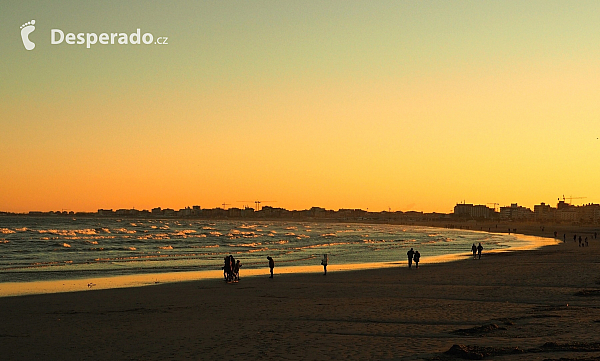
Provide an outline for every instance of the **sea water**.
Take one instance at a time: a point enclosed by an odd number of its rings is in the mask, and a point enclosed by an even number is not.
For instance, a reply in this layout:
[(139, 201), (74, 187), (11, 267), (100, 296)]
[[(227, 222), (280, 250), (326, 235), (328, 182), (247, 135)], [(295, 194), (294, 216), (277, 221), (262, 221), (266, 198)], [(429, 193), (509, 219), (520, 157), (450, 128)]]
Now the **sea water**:
[(243, 272), (266, 267), (266, 256), (274, 257), (277, 267), (312, 266), (319, 265), (323, 254), (328, 254), (330, 267), (342, 265), (406, 263), (406, 252), (411, 248), (420, 251), (423, 260), (450, 255), (464, 255), (470, 252), (472, 244), (482, 243), (485, 252), (532, 246), (531, 241), (512, 235), (484, 232), (411, 226), (379, 224), (239, 220), (135, 219), (4, 216), (0, 219), (0, 283), (68, 280), (118, 276), (195, 271), (211, 271), (222, 270), (224, 256), (232, 255), (243, 264)]

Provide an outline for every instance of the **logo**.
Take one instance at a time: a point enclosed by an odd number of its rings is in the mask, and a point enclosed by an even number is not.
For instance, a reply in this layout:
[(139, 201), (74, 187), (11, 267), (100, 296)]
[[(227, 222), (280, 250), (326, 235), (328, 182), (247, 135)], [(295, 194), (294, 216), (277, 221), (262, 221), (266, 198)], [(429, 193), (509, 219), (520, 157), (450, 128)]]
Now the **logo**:
[[(159, 45), (168, 45), (168, 37), (164, 36), (156, 37), (151, 33), (147, 32), (142, 34), (141, 29), (137, 27), (136, 31), (130, 34), (120, 32), (88, 33), (75, 33), (69, 32), (65, 33), (63, 30), (54, 28), (50, 33), (50, 45), (57, 45), (61, 44), (70, 45), (85, 45), (85, 48), (90, 49), (92, 45), (98, 44), (101, 45), (141, 45), (139, 44), (148, 45), (152, 44)], [(35, 25), (36, 21), (32, 20), (20, 26), (23, 44), (26, 50), (34, 50), (35, 44), (29, 39), (29, 35), (36, 29)]]
[(99, 34), (93, 33), (69, 33), (65, 34), (61, 29), (51, 29), (51, 45), (57, 45), (63, 43), (70, 45), (84, 45), (88, 50), (93, 44), (112, 45), (128, 45), (126, 44), (138, 45), (143, 44), (148, 45), (153, 44), (164, 45), (168, 45), (168, 37), (159, 37), (155, 39), (153, 33), (145, 33), (141, 36), (141, 30), (137, 27), (137, 31), (130, 34), (122, 33), (103, 33)]
[(35, 43), (31, 42), (28, 37), (35, 29), (35, 20), (31, 20), (21, 26), (21, 35), (24, 47), (27, 49), (25, 50), (31, 50), (35, 48)]

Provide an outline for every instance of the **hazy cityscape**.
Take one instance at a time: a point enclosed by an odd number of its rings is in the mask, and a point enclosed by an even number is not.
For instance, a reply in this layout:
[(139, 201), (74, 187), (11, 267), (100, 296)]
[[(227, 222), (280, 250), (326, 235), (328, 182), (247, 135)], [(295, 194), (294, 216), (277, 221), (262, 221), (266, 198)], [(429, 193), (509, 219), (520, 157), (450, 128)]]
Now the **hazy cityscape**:
[(255, 201), (255, 207), (228, 207), (225, 203), (223, 207), (211, 208), (203, 208), (197, 205), (176, 210), (174, 209), (157, 207), (150, 210), (126, 209), (100, 209), (96, 212), (54, 211), (45, 212), (33, 211), (22, 213), (0, 212), (0, 216), (14, 215), (33, 216), (67, 216), (90, 217), (122, 217), (145, 218), (187, 218), (210, 219), (246, 219), (319, 220), (351, 221), (398, 222), (459, 221), (531, 221), (576, 224), (600, 224), (600, 204), (591, 203), (580, 205), (573, 205), (564, 198), (554, 206), (542, 202), (534, 206), (533, 209), (513, 203), (509, 206), (498, 207), (498, 203), (476, 204), (463, 202), (455, 205), (452, 213), (428, 213), (420, 211), (382, 211), (376, 212), (360, 209), (344, 209), (332, 210), (318, 207), (302, 210), (289, 210), (284, 208), (260, 205), (260, 201)]

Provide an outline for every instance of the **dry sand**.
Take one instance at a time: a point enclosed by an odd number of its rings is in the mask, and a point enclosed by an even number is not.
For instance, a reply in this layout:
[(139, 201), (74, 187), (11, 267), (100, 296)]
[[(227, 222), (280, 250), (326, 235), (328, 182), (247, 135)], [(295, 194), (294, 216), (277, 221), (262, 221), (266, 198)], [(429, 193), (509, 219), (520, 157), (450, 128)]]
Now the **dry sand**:
[(243, 277), (238, 284), (228, 284), (220, 280), (193, 281), (144, 287), (0, 298), (0, 359), (5, 360), (256, 360), (450, 360), (460, 357), (475, 359), (516, 360), (600, 359), (600, 240), (590, 240), (590, 247), (579, 248), (572, 237), (568, 243), (536, 250), (483, 255), (481, 260), (466, 260), (442, 264), (422, 264), (420, 269), (408, 269), (405, 262), (397, 268), (315, 274), (277, 275), (269, 280), (267, 266), (263, 277)]

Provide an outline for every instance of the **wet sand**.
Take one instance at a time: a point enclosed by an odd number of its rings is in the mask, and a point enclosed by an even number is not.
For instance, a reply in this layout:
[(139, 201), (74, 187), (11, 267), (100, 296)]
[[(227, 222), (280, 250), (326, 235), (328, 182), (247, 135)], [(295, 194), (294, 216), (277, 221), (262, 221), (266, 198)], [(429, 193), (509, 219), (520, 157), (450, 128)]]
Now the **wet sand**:
[(0, 359), (12, 360), (54, 359), (69, 360), (99, 359), (144, 360), (450, 360), (458, 358), (508, 360), (599, 359), (600, 353), (600, 240), (590, 240), (590, 247), (579, 248), (572, 240), (566, 243), (533, 251), (484, 254), (481, 260), (470, 259), (448, 263), (422, 264), (420, 269), (408, 269), (404, 263), (395, 268), (315, 274), (284, 274), (268, 279), (268, 267), (262, 277), (243, 277), (238, 284), (228, 284), (219, 279), (162, 284), (145, 287), (77, 292), (0, 298)]

